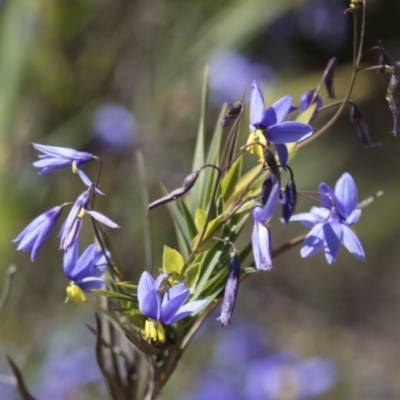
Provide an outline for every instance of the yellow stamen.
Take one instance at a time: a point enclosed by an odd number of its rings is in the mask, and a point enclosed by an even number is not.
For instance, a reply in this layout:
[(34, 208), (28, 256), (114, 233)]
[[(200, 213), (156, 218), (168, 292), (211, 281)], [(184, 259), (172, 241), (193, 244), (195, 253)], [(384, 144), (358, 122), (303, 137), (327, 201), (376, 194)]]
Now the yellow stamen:
[(145, 321), (145, 324), (144, 337), (151, 340), (158, 342), (164, 343), (166, 341), (165, 332), (163, 327), (161, 323), (155, 321), (150, 319)]
[(73, 282), (71, 282), (69, 286), (66, 288), (67, 298), (67, 299), (72, 301), (75, 303), (86, 302), (87, 300), (86, 294), (84, 293), (82, 289)]
[(77, 216), (79, 218), (83, 218), (86, 214), (85, 209), (83, 208), (81, 208), (78, 213)]
[(251, 154), (255, 154), (259, 157), (259, 162), (263, 163), (265, 162), (264, 155), (264, 148), (268, 147), (267, 146), (267, 142), (266, 139), (262, 130), (255, 130), (257, 131), (250, 132), (250, 134), (247, 142), (246, 145), (250, 145), (250, 146), (246, 147), (246, 150), (250, 152)]
[(77, 172), (77, 170), (76, 161), (73, 161), (71, 165), (72, 171), (75, 175)]

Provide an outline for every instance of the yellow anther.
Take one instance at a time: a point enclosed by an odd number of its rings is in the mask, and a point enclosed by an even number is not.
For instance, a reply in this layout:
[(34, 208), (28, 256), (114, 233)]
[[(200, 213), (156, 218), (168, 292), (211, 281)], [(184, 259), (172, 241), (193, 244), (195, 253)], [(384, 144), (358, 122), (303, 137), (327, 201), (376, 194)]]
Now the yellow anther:
[(250, 134), (248, 140), (246, 144), (247, 145), (246, 150), (250, 152), (251, 154), (255, 154), (258, 156), (259, 162), (263, 163), (265, 162), (264, 155), (264, 150), (267, 146), (267, 142), (264, 134), (262, 130), (255, 130), (257, 131), (250, 132)]
[(158, 342), (164, 343), (166, 341), (164, 328), (163, 328), (162, 324), (153, 320), (146, 320), (145, 323), (145, 327), (144, 334), (145, 338)]
[(86, 294), (84, 293), (82, 289), (73, 282), (71, 282), (69, 286), (66, 288), (67, 298), (67, 299), (72, 301), (76, 303), (86, 302), (87, 300)]
[(77, 172), (77, 170), (76, 161), (74, 160), (71, 165), (72, 171), (75, 175)]
[(78, 213), (77, 216), (79, 218), (83, 218), (86, 214), (86, 212), (84, 208), (81, 208)]

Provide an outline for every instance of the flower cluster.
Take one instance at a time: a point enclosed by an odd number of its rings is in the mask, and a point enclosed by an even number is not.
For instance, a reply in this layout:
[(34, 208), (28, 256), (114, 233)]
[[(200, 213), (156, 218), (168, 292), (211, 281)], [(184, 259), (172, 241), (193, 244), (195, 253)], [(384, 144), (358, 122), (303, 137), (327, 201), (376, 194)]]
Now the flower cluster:
[(29, 253), (32, 263), (36, 257), (38, 252), (55, 228), (64, 207), (72, 204), (71, 210), (63, 224), (59, 235), (60, 239), (60, 249), (64, 251), (64, 270), (66, 277), (72, 281), (67, 290), (67, 298), (77, 302), (87, 300), (84, 292), (88, 292), (92, 289), (99, 289), (104, 285), (104, 280), (100, 278), (107, 266), (104, 251), (96, 248), (94, 244), (88, 247), (79, 259), (78, 256), (78, 238), (83, 223), (83, 219), (86, 214), (92, 218), (112, 228), (119, 228), (117, 224), (104, 215), (90, 208), (96, 194), (102, 194), (81, 169), (81, 165), (98, 158), (89, 153), (68, 148), (49, 146), (33, 143), (33, 147), (44, 154), (39, 155), (39, 160), (33, 163), (35, 167), (40, 169), (39, 174), (46, 174), (56, 170), (69, 167), (80, 176), (85, 185), (90, 187), (79, 195), (74, 203), (67, 203), (51, 208), (33, 220), (13, 241), (18, 243), (17, 249)]

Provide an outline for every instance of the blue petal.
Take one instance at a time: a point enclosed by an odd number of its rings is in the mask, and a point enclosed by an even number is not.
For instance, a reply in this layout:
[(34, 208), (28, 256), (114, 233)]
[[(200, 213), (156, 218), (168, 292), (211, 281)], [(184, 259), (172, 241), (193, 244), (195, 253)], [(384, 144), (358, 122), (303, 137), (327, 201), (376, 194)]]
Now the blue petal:
[(270, 229), (261, 223), (256, 221), (253, 228), (252, 237), (252, 242), (253, 254), (256, 267), (257, 271), (266, 270), (272, 268), (271, 249), (271, 240)]
[(74, 280), (78, 281), (83, 279), (85, 277), (89, 276), (93, 276), (94, 267), (97, 262), (101, 259), (103, 255), (103, 251), (97, 248), (96, 244), (92, 244), (88, 246), (79, 258), (71, 274), (75, 277)]
[(286, 170), (288, 157), (288, 150), (285, 144), (275, 144), (275, 148), (278, 154), (279, 161), (281, 166), (284, 170)]
[(356, 207), (358, 202), (358, 197), (357, 188), (354, 180), (349, 173), (344, 173), (341, 177), (337, 182), (335, 188), (335, 192), (336, 196), (340, 203), (340, 206), (338, 203), (338, 208), (343, 217), (347, 218)]
[(321, 202), (321, 206), (330, 209), (334, 207), (338, 202), (335, 194), (332, 188), (327, 184), (323, 182), (324, 183), (320, 183), (319, 188), (319, 197)]
[(278, 180), (274, 184), (268, 198), (266, 203), (263, 207), (259, 204), (256, 204), (253, 210), (252, 214), (255, 221), (261, 222), (265, 222), (270, 220), (274, 216), (279, 198), (280, 190), (280, 185)]
[(264, 99), (261, 91), (256, 81), (253, 81), (252, 86), (251, 96), (250, 109), (250, 129), (253, 130), (257, 129), (262, 121), (264, 113), (265, 107)]
[(142, 313), (146, 316), (156, 321), (160, 320), (161, 303), (161, 299), (156, 289), (152, 288), (154, 289), (149, 290), (145, 296), (142, 301), (139, 302), (139, 308)]
[(337, 220), (333, 220), (323, 224), (323, 228), (325, 243), (324, 242), (325, 248), (325, 256), (329, 264), (332, 264), (336, 259), (339, 253), (341, 247), (343, 235), (343, 231), (342, 226)]
[(141, 309), (141, 305), (143, 302), (148, 292), (152, 289), (154, 289), (155, 283), (153, 278), (148, 271), (144, 271), (141, 276), (138, 284), (137, 291), (139, 306), (140, 310)]
[(361, 243), (358, 238), (352, 230), (348, 227), (344, 225), (342, 225), (343, 231), (343, 243), (349, 252), (358, 259), (362, 261), (366, 261), (366, 257)]
[(121, 227), (104, 215), (99, 212), (92, 210), (85, 210), (87, 214), (88, 214), (95, 219), (100, 222), (114, 229), (119, 228)]
[(72, 165), (70, 160), (66, 160), (55, 158), (48, 158), (46, 159), (42, 159), (34, 162), (33, 165), (36, 168), (42, 169), (39, 172), (40, 175), (43, 175), (59, 169), (68, 168)]
[(72, 245), (74, 246), (64, 253), (63, 262), (63, 266), (64, 272), (68, 279), (73, 280), (73, 270), (78, 260), (79, 248), (78, 241), (74, 241), (76, 242)]
[[(79, 168), (76, 169), (76, 170), (83, 183), (85, 184), (85, 186), (89, 187), (93, 186), (93, 183), (87, 175)], [(95, 193), (99, 195), (104, 195), (104, 193), (97, 188), (95, 188)]]
[(276, 102), (270, 107), (265, 111), (262, 123), (263, 127), (269, 127), (277, 124), (281, 122), (291, 110), (292, 96), (284, 96)]
[(175, 285), (166, 292), (163, 298), (162, 306), (166, 305), (171, 299), (187, 291), (189, 294), (189, 290), (186, 286), (184, 282), (182, 282)]
[(300, 253), (303, 258), (306, 258), (312, 256), (324, 248), (324, 236), (322, 224), (317, 224), (308, 234), (305, 239), (302, 245)]
[(291, 121), (283, 122), (276, 125), (269, 127), (266, 132), (266, 136), (268, 141), (275, 144), (294, 143), (304, 139), (308, 137), (312, 134), (312, 126), (299, 122)]
[(290, 222), (297, 221), (301, 222), (305, 227), (311, 228), (319, 221), (313, 213), (309, 212), (304, 212), (306, 213), (301, 213), (293, 215), (290, 219)]
[(186, 304), (181, 307), (175, 315), (170, 321), (169, 323), (171, 324), (176, 322), (190, 315), (199, 311), (206, 305), (207, 301), (208, 300), (198, 300)]
[(167, 278), (168, 278), (168, 274), (167, 273), (163, 273), (159, 275), (155, 281), (154, 286), (155, 289), (158, 290), (160, 289), (160, 286), (163, 281)]
[(186, 291), (181, 293), (168, 301), (161, 309), (161, 316), (160, 321), (166, 324), (170, 324), (173, 319), (180, 308), (185, 302), (189, 296), (189, 290)]
[(88, 161), (94, 158), (92, 154), (86, 152), (82, 152), (75, 150), (71, 148), (51, 146), (38, 144), (36, 143), (32, 143), (33, 147), (37, 150), (48, 155), (53, 156), (59, 158), (74, 160), (84, 161)]
[(85, 292), (89, 292), (93, 289), (100, 290), (104, 285), (104, 280), (100, 278), (96, 277), (86, 277), (81, 280), (82, 281), (75, 282), (77, 286), (78, 286)]
[(351, 212), (351, 213), (347, 218), (345, 222), (348, 226), (355, 224), (356, 224), (361, 216), (362, 212), (360, 209), (356, 209)]

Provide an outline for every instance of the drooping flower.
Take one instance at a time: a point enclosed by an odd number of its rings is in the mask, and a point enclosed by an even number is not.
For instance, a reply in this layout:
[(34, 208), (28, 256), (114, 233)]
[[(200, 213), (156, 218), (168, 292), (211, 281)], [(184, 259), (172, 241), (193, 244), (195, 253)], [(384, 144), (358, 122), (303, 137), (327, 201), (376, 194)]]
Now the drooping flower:
[(359, 107), (354, 103), (352, 103), (350, 111), (350, 119), (355, 125), (357, 130), (358, 136), (362, 143), (365, 148), (369, 148), (374, 147), (374, 145), (370, 137), (369, 130), (368, 126), (365, 120)]
[(265, 205), (263, 206), (257, 203), (254, 208), (252, 213), (254, 221), (254, 225), (252, 235), (252, 245), (255, 264), (256, 268), (258, 271), (270, 269), (272, 267), (271, 248), (271, 234), (268, 222), (274, 215), (279, 198), (280, 190), (280, 183), (275, 181)]
[(112, 228), (118, 228), (119, 226), (108, 218), (99, 212), (87, 209), (90, 199), (90, 189), (81, 194), (76, 200), (62, 228), (60, 235), (60, 249), (67, 251), (73, 244), (76, 240), (82, 226), (84, 216), (88, 214), (95, 219)]
[(225, 286), (221, 309), (221, 315), (217, 319), (223, 327), (229, 324), (235, 305), (237, 297), (239, 287), (240, 277), (240, 263), (236, 254), (232, 259), (229, 268), (229, 274)]
[(310, 212), (297, 214), (291, 217), (290, 221), (300, 221), (306, 226), (312, 229), (306, 237), (301, 248), (301, 256), (305, 258), (309, 257), (324, 249), (326, 258), (329, 264), (333, 263), (336, 259), (343, 243), (351, 254), (361, 261), (365, 261), (365, 254), (362, 245), (350, 226), (358, 222), (361, 215), (361, 210), (357, 208), (358, 196), (357, 189), (353, 177), (348, 173), (344, 173), (336, 184), (335, 190), (325, 183), (320, 183), (319, 188), (321, 207), (312, 207)]
[(256, 81), (253, 81), (251, 94), (250, 115), (250, 135), (247, 144), (255, 143), (254, 146), (248, 146), (247, 150), (252, 153), (256, 153), (259, 157), (259, 161), (264, 162), (264, 158), (263, 149), (271, 143), (274, 143), (281, 165), (285, 170), (288, 157), (288, 152), (285, 143), (292, 143), (301, 141), (311, 135), (313, 130), (310, 125), (294, 121), (282, 121), (293, 109), (291, 105), (293, 99), (289, 96), (284, 96), (270, 107), (265, 109), (264, 99), (261, 91)]
[(307, 91), (300, 96), (299, 103), (299, 109), (302, 113), (303, 112), (309, 108), (312, 104), (316, 104), (316, 111), (322, 107), (323, 106), (323, 102), (321, 98), (318, 93), (315, 96), (315, 89), (311, 90)]
[[(33, 166), (40, 169), (39, 174), (46, 174), (59, 169), (68, 168), (72, 168), (73, 173), (77, 173), (80, 177), (83, 183), (88, 187), (92, 186), (92, 183), (88, 176), (79, 168), (84, 164), (94, 159), (94, 155), (87, 152), (78, 151), (71, 148), (43, 145), (35, 143), (32, 143), (33, 147), (37, 150), (43, 153), (38, 156), (39, 160), (34, 162)], [(96, 188), (96, 194), (104, 194)]]
[(158, 276), (156, 280), (145, 270), (140, 277), (137, 290), (139, 309), (144, 315), (150, 319), (146, 321), (144, 336), (149, 339), (160, 342), (165, 342), (165, 332), (162, 324), (168, 325), (176, 322), (200, 310), (206, 305), (206, 300), (198, 300), (184, 304), (189, 296), (190, 292), (183, 282), (177, 284), (169, 289), (165, 286), (168, 279), (168, 274), (164, 273)]
[(39, 250), (47, 239), (55, 226), (62, 211), (62, 206), (56, 206), (43, 213), (36, 218), (12, 241), (15, 242), (19, 242), (17, 249), (30, 253), (32, 263), (33, 262)]
[(77, 303), (86, 301), (86, 297), (85, 293), (89, 292), (93, 289), (101, 289), (104, 284), (104, 279), (100, 278), (107, 268), (107, 260), (102, 250), (97, 248), (95, 244), (89, 245), (79, 258), (79, 246), (78, 241), (75, 241), (69, 251), (65, 252), (63, 265), (64, 273), (71, 282), (70, 283), (66, 290), (67, 294), (67, 299)]

